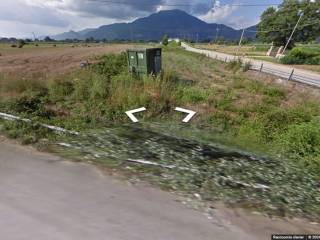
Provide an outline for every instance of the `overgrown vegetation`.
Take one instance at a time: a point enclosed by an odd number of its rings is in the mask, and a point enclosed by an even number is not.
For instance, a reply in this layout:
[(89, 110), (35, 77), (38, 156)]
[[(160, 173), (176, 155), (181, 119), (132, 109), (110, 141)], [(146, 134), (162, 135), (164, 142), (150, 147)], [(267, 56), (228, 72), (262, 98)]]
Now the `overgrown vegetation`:
[(281, 58), (281, 62), (285, 64), (301, 64), (316, 65), (320, 65), (320, 48), (316, 47), (297, 47), (293, 49), (285, 56), (286, 57)]
[[(215, 129), (231, 143), (243, 149), (268, 154), (278, 160), (277, 165), (284, 171), (289, 170), (283, 174), (295, 174), (294, 176), (284, 175), (291, 185), (307, 174), (312, 181), (318, 181), (319, 177), (316, 173), (320, 171), (320, 106), (318, 98), (290, 92), (279, 85), (256, 80), (261, 77), (245, 71), (241, 67), (242, 63), (237, 61), (226, 64), (208, 59), (204, 56), (184, 51), (177, 46), (168, 44), (164, 51), (164, 71), (160, 76), (139, 78), (128, 73), (125, 54), (103, 56), (98, 63), (77, 72), (45, 81), (34, 79), (25, 80), (17, 79), (8, 82), (5, 76), (0, 77), (0, 110), (10, 113), (74, 130), (92, 129), (128, 121), (125, 111), (143, 106), (149, 110), (138, 118), (147, 121), (164, 121), (170, 124), (174, 120), (181, 121), (181, 116), (173, 113), (175, 107), (188, 107), (197, 111), (197, 117), (193, 119), (193, 125), (200, 129), (199, 139), (204, 138), (208, 130)], [(49, 138), (53, 136), (38, 125), (27, 126), (22, 123), (4, 123), (5, 131), (12, 137), (26, 137), (24, 143), (34, 143), (39, 138)], [(205, 187), (213, 192), (213, 185), (205, 180), (215, 177), (213, 164), (210, 169), (200, 176), (180, 174), (176, 186), (184, 186), (188, 191), (187, 183), (195, 189), (201, 179), (201, 188), (205, 194), (209, 194)], [(253, 192), (239, 190), (237, 194), (243, 198), (256, 199), (262, 196), (277, 203), (282, 201), (280, 196), (275, 200), (276, 193), (257, 195)], [(320, 212), (316, 205), (317, 200), (306, 193), (300, 206), (310, 203), (308, 212)], [(220, 168), (232, 174), (234, 164), (226, 167), (221, 163)], [(281, 187), (284, 183), (277, 182), (275, 178), (272, 183), (281, 185), (276, 189), (283, 191)], [(304, 179), (298, 184), (307, 184), (308, 180)], [(259, 177), (255, 174), (249, 178), (255, 179)], [(270, 182), (273, 176), (270, 170)], [(292, 198), (292, 207), (296, 200)], [(201, 171), (206, 170), (200, 166)]]
[[(201, 117), (197, 123), (211, 127), (217, 127), (235, 136), (239, 139), (246, 139), (246, 145), (250, 142), (254, 145), (261, 145), (268, 144), (273, 152), (280, 141), (283, 149), (275, 149), (291, 157), (292, 152), (289, 142), (284, 140), (293, 135), (294, 129), (314, 121), (320, 113), (320, 105), (315, 102), (302, 102), (297, 102), (288, 107), (283, 107), (282, 104), (288, 101), (287, 90), (277, 85), (268, 85), (256, 80), (250, 79), (242, 69), (249, 70), (239, 61), (232, 61), (222, 68), (222, 63), (207, 60), (204, 56), (185, 52), (174, 46), (165, 49), (165, 70), (161, 76), (155, 77), (147, 76), (142, 79), (127, 73), (127, 63), (125, 54), (103, 56), (100, 62), (85, 69), (66, 76), (62, 76), (48, 81), (21, 79), (6, 81), (4, 75), (0, 82), (2, 110), (60, 125), (62, 127), (79, 130), (91, 126), (101, 126), (112, 123), (126, 121), (127, 117), (124, 112), (132, 108), (143, 106), (149, 110), (142, 116), (146, 119), (167, 119), (176, 106), (186, 106), (191, 105), (200, 111)], [(312, 153), (307, 151), (301, 158), (309, 159), (319, 152)], [(207, 75), (210, 70), (214, 72), (213, 78)], [(223, 89), (218, 86), (212, 83), (224, 85)], [(320, 148), (315, 141), (315, 149)]]

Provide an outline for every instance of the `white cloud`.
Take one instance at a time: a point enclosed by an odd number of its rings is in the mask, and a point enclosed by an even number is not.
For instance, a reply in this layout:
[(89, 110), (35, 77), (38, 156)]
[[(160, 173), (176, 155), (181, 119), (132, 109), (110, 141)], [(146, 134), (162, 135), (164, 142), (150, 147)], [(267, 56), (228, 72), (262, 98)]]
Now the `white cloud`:
[(65, 30), (65, 28), (49, 26), (46, 26), (34, 24), (28, 24), (20, 22), (12, 21), (8, 21), (0, 20), (0, 37), (8, 37), (29, 38), (33, 38), (33, 32), (35, 33), (37, 37), (42, 36), (50, 35), (54, 33), (60, 33)]
[[(239, 7), (233, 6), (225, 5), (220, 7), (218, 6), (213, 9), (209, 11), (205, 14), (199, 17), (203, 20), (210, 23), (223, 23), (230, 20), (230, 17), (231, 19), (233, 14), (237, 9)], [(217, 1), (218, 3), (219, 5), (219, 1)]]
[(213, 9), (207, 12), (207, 13), (198, 17), (201, 19), (209, 23), (215, 23), (224, 24), (234, 28), (239, 29), (246, 27), (251, 26), (257, 23), (258, 21), (259, 20), (254, 20), (250, 17), (248, 17), (244, 14), (237, 14), (240, 10), (238, 6), (232, 5), (234, 6), (228, 5), (220, 5), (220, 1), (216, 1), (216, 7)]
[(36, 6), (32, 6), (28, 5), (25, 1), (21, 0), (14, 1), (0, 1), (0, 20), (20, 22), (26, 24), (35, 24), (48, 26), (65, 27), (69, 24), (59, 13), (53, 10), (49, 12), (47, 8)]

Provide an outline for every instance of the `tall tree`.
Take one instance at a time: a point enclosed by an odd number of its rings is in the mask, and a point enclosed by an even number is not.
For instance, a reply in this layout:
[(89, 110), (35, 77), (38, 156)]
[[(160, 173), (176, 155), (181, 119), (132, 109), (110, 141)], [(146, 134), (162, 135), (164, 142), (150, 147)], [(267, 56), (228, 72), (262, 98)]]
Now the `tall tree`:
[(167, 46), (169, 42), (169, 40), (168, 35), (164, 35), (162, 38), (162, 44), (165, 46)]
[(272, 42), (278, 46), (285, 45), (289, 38), (301, 14), (303, 14), (301, 18), (298, 26), (289, 45), (289, 48), (293, 47), (295, 42), (306, 42), (314, 40), (320, 36), (320, 0), (285, 0), (277, 9), (272, 7), (268, 8), (261, 16), (261, 21), (258, 26), (258, 32), (257, 36), (261, 41), (266, 42)]

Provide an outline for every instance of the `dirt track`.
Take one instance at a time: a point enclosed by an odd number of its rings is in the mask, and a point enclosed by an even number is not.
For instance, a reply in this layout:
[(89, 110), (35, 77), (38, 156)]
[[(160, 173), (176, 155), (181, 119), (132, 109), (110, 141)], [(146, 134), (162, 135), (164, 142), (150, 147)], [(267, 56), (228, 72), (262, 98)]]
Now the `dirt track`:
[(53, 47), (25, 49), (16, 49), (12, 50), (8, 53), (5, 52), (0, 58), (0, 73), (21, 75), (22, 76), (43, 77), (54, 76), (54, 75), (67, 73), (78, 67), (79, 69), (81, 61), (93, 60), (95, 56), (111, 53), (118, 53), (128, 48), (128, 45), (112, 44), (114, 45), (104, 45), (102, 46), (96, 45), (89, 47), (82, 46), (74, 47), (69, 46), (57, 47)]

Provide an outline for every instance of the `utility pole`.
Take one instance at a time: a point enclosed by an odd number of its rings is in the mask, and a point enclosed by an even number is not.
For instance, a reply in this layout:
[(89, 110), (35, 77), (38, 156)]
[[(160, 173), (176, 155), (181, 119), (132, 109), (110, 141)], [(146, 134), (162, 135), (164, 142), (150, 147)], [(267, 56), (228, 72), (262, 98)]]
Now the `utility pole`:
[[(299, 10), (298, 14), (300, 15), (298, 20), (288, 40), (285, 47), (282, 52), (282, 54), (284, 54), (290, 42), (291, 41), (294, 34), (304, 14), (305, 13), (301, 10)], [(310, 6), (311, 3), (315, 3), (317, 1), (313, 0), (309, 0), (308, 6), (306, 7)]]
[(34, 43), (36, 41), (36, 37), (34, 32), (32, 32), (34, 39)]
[(241, 47), (241, 44), (244, 36), (245, 30), (244, 28), (243, 28), (241, 36), (239, 42), (238, 51), (238, 53)]
[(288, 40), (282, 52), (282, 54), (284, 54), (290, 42), (291, 41), (294, 34), (304, 14), (301, 10), (299, 13), (299, 15), (300, 15), (298, 20)]
[(243, 29), (239, 43), (239, 47), (240, 49), (241, 45), (244, 35), (245, 29)]
[(217, 41), (219, 33), (219, 29), (217, 25), (216, 30), (216, 31), (215, 44)]
[[(213, 0), (212, 3), (213, 4), (212, 7), (211, 14), (213, 14), (218, 6), (217, 0)], [(215, 41), (213, 42), (217, 43), (217, 42), (219, 31), (218, 24), (216, 27), (216, 32)]]

